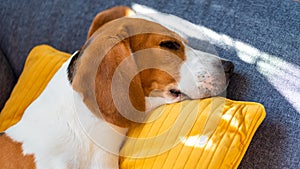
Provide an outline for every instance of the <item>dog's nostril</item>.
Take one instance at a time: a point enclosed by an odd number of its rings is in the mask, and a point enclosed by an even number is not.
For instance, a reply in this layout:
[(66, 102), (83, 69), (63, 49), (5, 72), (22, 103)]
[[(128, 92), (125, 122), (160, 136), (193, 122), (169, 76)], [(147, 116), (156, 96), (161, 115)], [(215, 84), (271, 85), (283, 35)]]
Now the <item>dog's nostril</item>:
[(176, 89), (170, 89), (169, 91), (171, 95), (175, 97), (179, 97), (181, 93), (181, 91)]
[(234, 64), (232, 62), (224, 60), (221, 60), (224, 71), (227, 75), (228, 73), (230, 77), (233, 73), (234, 69)]

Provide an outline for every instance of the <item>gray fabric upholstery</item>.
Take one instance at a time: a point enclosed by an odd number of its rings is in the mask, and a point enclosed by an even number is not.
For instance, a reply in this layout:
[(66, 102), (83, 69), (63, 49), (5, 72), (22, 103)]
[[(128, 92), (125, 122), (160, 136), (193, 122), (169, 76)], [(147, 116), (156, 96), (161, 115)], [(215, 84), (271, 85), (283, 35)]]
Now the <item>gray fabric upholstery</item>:
[[(255, 101), (264, 104), (267, 112), (267, 117), (256, 133), (239, 168), (256, 168), (265, 169), (300, 168), (300, 116), (299, 103), (295, 97), (300, 96), (300, 63), (299, 54), (300, 38), (299, 34), (300, 26), (300, 3), (293, 0), (269, 0), (265, 1), (257, 0), (247, 1), (229, 0), (223, 1), (215, 0), (165, 1), (151, 1), (139, 0), (134, 3), (142, 4), (162, 12), (173, 14), (205, 27), (221, 35), (225, 35), (237, 42), (241, 42), (261, 53), (252, 53), (248, 48), (244, 48), (247, 55), (240, 53), (238, 43), (226, 46), (226, 39), (214, 40), (219, 55), (234, 62), (236, 70), (228, 89), (227, 96), (232, 99), (238, 100)], [(16, 0), (2, 0), (0, 7), (0, 46), (15, 74), (19, 76), (22, 70), (24, 62), (31, 48), (38, 44), (45, 43), (51, 45), (60, 50), (70, 53), (81, 47), (85, 40), (89, 25), (96, 13), (109, 7), (117, 5), (126, 5), (131, 6), (132, 2), (128, 0), (91, 1), (69, 0), (53, 0), (49, 1), (27, 0), (22, 1)], [(8, 75), (2, 72), (1, 65), (1, 80)], [(6, 99), (1, 90), (1, 102)], [(246, 60), (254, 57), (254, 62)]]
[(7, 99), (8, 99), (13, 88), (17, 79), (16, 78), (10, 65), (2, 51), (0, 49), (0, 97), (1, 95), (0, 102), (0, 110), (2, 109)]

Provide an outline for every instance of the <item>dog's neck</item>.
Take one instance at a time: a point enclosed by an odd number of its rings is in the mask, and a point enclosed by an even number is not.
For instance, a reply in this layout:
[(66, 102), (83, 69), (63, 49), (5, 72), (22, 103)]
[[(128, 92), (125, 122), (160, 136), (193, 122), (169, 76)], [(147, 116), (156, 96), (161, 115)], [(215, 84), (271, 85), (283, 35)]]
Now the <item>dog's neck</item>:
[(67, 68), (71, 59), (69, 59), (58, 71), (51, 80), (43, 92), (26, 110), (21, 121), (7, 130), (5, 133), (15, 141), (22, 143), (23, 154), (33, 154), (36, 161), (37, 168), (118, 168), (118, 153), (124, 139), (127, 129), (122, 128), (112, 125), (97, 117), (86, 107), (78, 93), (73, 90), (68, 80), (67, 73)]

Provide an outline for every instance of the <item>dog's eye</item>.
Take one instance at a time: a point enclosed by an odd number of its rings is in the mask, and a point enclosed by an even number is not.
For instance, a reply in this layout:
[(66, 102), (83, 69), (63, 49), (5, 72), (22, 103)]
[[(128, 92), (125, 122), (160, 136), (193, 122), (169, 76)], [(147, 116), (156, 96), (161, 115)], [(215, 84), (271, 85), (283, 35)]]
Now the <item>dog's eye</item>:
[(160, 43), (160, 46), (166, 48), (173, 50), (177, 50), (180, 49), (180, 44), (176, 43), (178, 42), (172, 41), (164, 41)]
[(180, 90), (174, 89), (170, 89), (169, 91), (171, 95), (175, 97), (179, 97), (181, 94)]

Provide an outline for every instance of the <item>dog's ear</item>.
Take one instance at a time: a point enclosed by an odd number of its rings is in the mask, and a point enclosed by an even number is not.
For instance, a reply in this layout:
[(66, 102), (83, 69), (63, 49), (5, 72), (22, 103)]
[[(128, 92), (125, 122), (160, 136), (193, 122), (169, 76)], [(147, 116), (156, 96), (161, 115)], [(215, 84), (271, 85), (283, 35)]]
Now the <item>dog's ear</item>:
[(98, 104), (100, 110), (106, 121), (117, 125), (123, 127), (128, 127), (135, 123), (133, 121), (139, 121), (139, 116), (142, 117), (142, 115), (145, 110), (145, 98), (141, 82), (139, 75), (137, 66), (131, 53), (131, 50), (129, 46), (129, 42), (123, 40), (115, 45), (105, 56), (99, 66), (97, 72), (95, 80), (95, 90), (96, 100)]
[(94, 32), (104, 24), (116, 19), (134, 14), (134, 11), (129, 8), (130, 7), (124, 6), (118, 6), (111, 8), (101, 12), (97, 14), (95, 18), (94, 18), (92, 23), (90, 27), (88, 33), (88, 37), (86, 38), (90, 38)]

